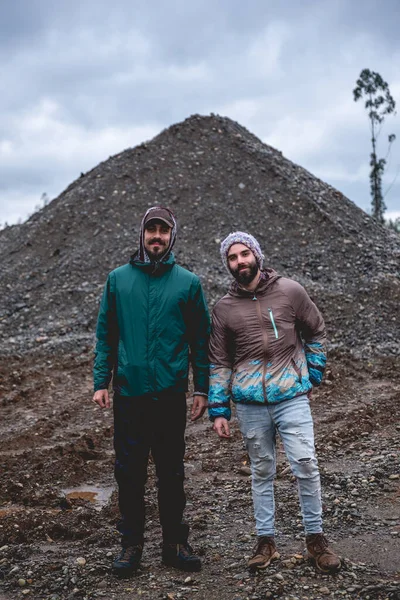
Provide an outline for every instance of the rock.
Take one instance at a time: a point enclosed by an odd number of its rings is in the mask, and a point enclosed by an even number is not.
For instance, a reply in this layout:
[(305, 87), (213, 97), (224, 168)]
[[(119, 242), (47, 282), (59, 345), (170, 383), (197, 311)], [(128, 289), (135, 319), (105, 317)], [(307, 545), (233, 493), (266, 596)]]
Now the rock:
[(251, 469), (250, 467), (245, 466), (241, 466), (239, 469), (239, 473), (242, 475), (250, 476), (252, 474)]
[(296, 565), (296, 560), (292, 561), (292, 559), (282, 560), (281, 562), (284, 567), (288, 569), (293, 569)]
[(80, 566), (85, 566), (87, 561), (86, 560), (86, 559), (82, 557), (79, 557), (76, 559), (76, 563)]

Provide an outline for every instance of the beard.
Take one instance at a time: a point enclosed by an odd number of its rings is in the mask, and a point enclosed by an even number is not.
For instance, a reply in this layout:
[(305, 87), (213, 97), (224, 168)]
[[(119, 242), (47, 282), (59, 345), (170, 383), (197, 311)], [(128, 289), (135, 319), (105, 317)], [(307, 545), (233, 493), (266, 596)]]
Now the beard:
[[(148, 256), (151, 261), (154, 262), (161, 259), (165, 253), (167, 248), (165, 243), (161, 239), (157, 238), (154, 238), (145, 245), (145, 249)], [(160, 245), (152, 250), (152, 244), (156, 242)]]
[(256, 276), (258, 272), (258, 265), (254, 260), (254, 263), (250, 264), (247, 268), (239, 270), (239, 269), (231, 270), (232, 275), (239, 284), (244, 285), (249, 285), (253, 281)]

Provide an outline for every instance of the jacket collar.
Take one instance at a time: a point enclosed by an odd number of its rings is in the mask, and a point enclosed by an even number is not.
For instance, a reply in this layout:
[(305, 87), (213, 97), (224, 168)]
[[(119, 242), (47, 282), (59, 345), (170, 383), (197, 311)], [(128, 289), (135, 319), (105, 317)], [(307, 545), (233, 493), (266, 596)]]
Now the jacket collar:
[(144, 271), (152, 274), (157, 273), (162, 273), (172, 268), (176, 262), (173, 252), (171, 252), (167, 255), (160, 261), (152, 262), (145, 262), (141, 261), (139, 255), (139, 251), (137, 251), (131, 256), (130, 261), (131, 265), (139, 268)]
[(239, 286), (236, 280), (232, 282), (228, 293), (233, 296), (240, 297), (251, 298), (255, 296), (261, 296), (266, 294), (271, 284), (281, 277), (274, 269), (270, 268), (265, 268), (261, 273), (261, 277), (255, 290), (253, 291), (248, 291)]

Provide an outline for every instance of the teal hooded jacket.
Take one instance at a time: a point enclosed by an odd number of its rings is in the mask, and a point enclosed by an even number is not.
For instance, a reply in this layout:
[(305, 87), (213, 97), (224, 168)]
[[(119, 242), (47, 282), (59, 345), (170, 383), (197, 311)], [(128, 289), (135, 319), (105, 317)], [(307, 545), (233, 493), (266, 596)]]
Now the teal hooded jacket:
[(175, 256), (171, 253), (154, 270), (154, 263), (140, 262), (136, 256), (128, 263), (112, 271), (109, 275), (104, 289), (99, 312), (96, 333), (97, 338), (94, 367), (94, 390), (107, 389), (112, 378), (114, 391), (124, 396), (139, 396), (147, 394), (156, 394), (163, 391), (179, 392), (188, 391), (189, 354), (192, 366), (195, 392), (208, 393), (208, 360), (209, 314), (199, 278), (194, 274), (175, 263)]

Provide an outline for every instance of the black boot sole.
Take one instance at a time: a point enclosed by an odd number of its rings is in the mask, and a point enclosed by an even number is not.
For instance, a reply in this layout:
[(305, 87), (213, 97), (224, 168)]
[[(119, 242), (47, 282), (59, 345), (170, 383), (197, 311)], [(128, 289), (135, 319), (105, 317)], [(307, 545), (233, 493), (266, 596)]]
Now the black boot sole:
[(197, 572), (201, 571), (201, 563), (194, 563), (190, 564), (190, 562), (171, 561), (162, 559), (162, 564), (165, 566), (172, 567), (185, 572)]
[(112, 570), (113, 575), (121, 579), (128, 578), (136, 574), (139, 568), (139, 565), (134, 567), (128, 568), (117, 568), (113, 567)]

